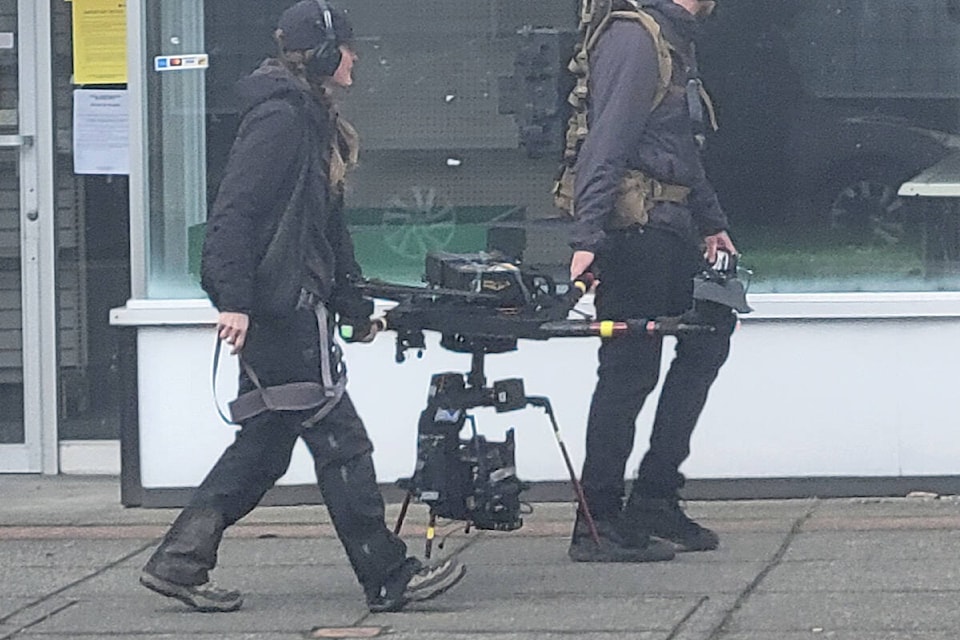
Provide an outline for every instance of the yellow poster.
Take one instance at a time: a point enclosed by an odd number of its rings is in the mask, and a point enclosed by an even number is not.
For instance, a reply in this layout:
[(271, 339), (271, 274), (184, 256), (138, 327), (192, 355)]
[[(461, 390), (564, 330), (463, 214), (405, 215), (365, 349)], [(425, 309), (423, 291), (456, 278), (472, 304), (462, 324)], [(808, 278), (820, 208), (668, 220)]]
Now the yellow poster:
[(127, 82), (126, 38), (126, 0), (72, 0), (74, 83), (79, 85), (94, 84), (123, 84)]

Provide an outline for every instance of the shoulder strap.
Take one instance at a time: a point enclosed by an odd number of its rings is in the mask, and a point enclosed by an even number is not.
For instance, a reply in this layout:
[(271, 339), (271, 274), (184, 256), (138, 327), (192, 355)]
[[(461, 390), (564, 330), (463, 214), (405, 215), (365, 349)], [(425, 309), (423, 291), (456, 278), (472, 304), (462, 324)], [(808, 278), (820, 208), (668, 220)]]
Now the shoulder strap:
[(589, 77), (589, 56), (603, 32), (612, 20), (625, 19), (637, 22), (646, 29), (653, 39), (657, 51), (659, 83), (654, 96), (652, 109), (656, 109), (669, 91), (673, 74), (673, 55), (674, 47), (668, 42), (655, 18), (641, 9), (622, 11), (612, 11), (605, 14), (595, 25), (588, 23), (585, 27), (583, 43), (567, 67), (577, 78), (576, 85), (568, 97), (568, 101), (575, 110), (568, 128), (567, 137), (568, 147), (572, 140), (582, 140), (587, 134), (586, 117), (586, 105)]
[(672, 52), (674, 48), (663, 35), (661, 27), (654, 17), (641, 9), (630, 11), (615, 11), (610, 14), (610, 19), (629, 19), (640, 23), (652, 36), (658, 54), (659, 77), (660, 81), (654, 99), (653, 106), (654, 110), (665, 97), (670, 87), (673, 67)]
[(608, 3), (584, 1), (581, 16), (582, 43), (567, 67), (576, 77), (576, 83), (568, 98), (568, 102), (574, 109), (568, 121), (562, 162), (553, 188), (554, 202), (557, 207), (569, 213), (573, 214), (573, 170), (580, 147), (588, 132), (587, 117), (587, 104), (589, 80), (589, 56), (603, 32), (613, 20), (633, 20), (647, 30), (654, 42), (658, 58), (658, 85), (654, 95), (652, 109), (656, 109), (669, 92), (673, 76), (673, 46), (668, 42), (655, 18), (641, 9), (611, 11)]

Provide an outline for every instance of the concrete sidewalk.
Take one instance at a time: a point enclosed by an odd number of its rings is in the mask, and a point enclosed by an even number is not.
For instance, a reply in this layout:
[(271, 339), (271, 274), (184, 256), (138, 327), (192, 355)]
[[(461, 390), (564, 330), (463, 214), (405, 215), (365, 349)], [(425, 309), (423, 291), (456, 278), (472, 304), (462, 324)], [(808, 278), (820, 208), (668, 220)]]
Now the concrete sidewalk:
[[(826, 638), (842, 640), (954, 640), (960, 636), (960, 557), (960, 501), (953, 498), (858, 499), (689, 503), (688, 512), (722, 534), (721, 550), (680, 556), (672, 562), (640, 565), (585, 565), (568, 562), (565, 549), (574, 507), (570, 504), (538, 504), (517, 533), (465, 533), (455, 528), (438, 554), (459, 550), (469, 570), (465, 580), (448, 594), (399, 614), (370, 615), (322, 506), (259, 508), (227, 533), (215, 579), (245, 591), (245, 608), (228, 614), (198, 614), (138, 586), (139, 569), (177, 511), (121, 508), (117, 478), (0, 476), (0, 640), (67, 638), (120, 640), (194, 638), (279, 640), (309, 637), (358, 637), (365, 630), (401, 640), (524, 640), (538, 638), (602, 640), (792, 640)], [(414, 508), (405, 528), (413, 552), (422, 554), (425, 511)], [(321, 636), (314, 628), (351, 627), (349, 635)], [(388, 519), (392, 523), (398, 509), (392, 504)]]

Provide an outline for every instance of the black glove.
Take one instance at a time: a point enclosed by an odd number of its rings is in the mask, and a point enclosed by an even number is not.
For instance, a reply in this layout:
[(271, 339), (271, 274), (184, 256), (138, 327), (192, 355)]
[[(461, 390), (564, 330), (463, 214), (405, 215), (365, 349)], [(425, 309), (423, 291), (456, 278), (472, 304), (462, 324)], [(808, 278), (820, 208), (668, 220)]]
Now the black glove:
[(343, 285), (335, 288), (331, 296), (329, 306), (331, 310), (343, 318), (349, 318), (353, 319), (362, 318), (368, 318), (372, 315), (374, 308), (374, 304), (372, 300), (364, 297), (358, 288), (350, 285)]

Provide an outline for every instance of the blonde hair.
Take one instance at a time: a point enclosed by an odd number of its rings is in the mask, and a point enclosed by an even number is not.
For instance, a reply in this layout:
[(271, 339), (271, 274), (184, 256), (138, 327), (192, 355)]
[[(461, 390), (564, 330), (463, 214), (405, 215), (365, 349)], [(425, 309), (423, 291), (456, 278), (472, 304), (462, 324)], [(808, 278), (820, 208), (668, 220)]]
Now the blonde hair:
[(355, 128), (344, 118), (337, 116), (337, 131), (332, 146), (329, 175), (330, 184), (342, 191), (347, 172), (358, 164), (359, 148), (359, 137)]

